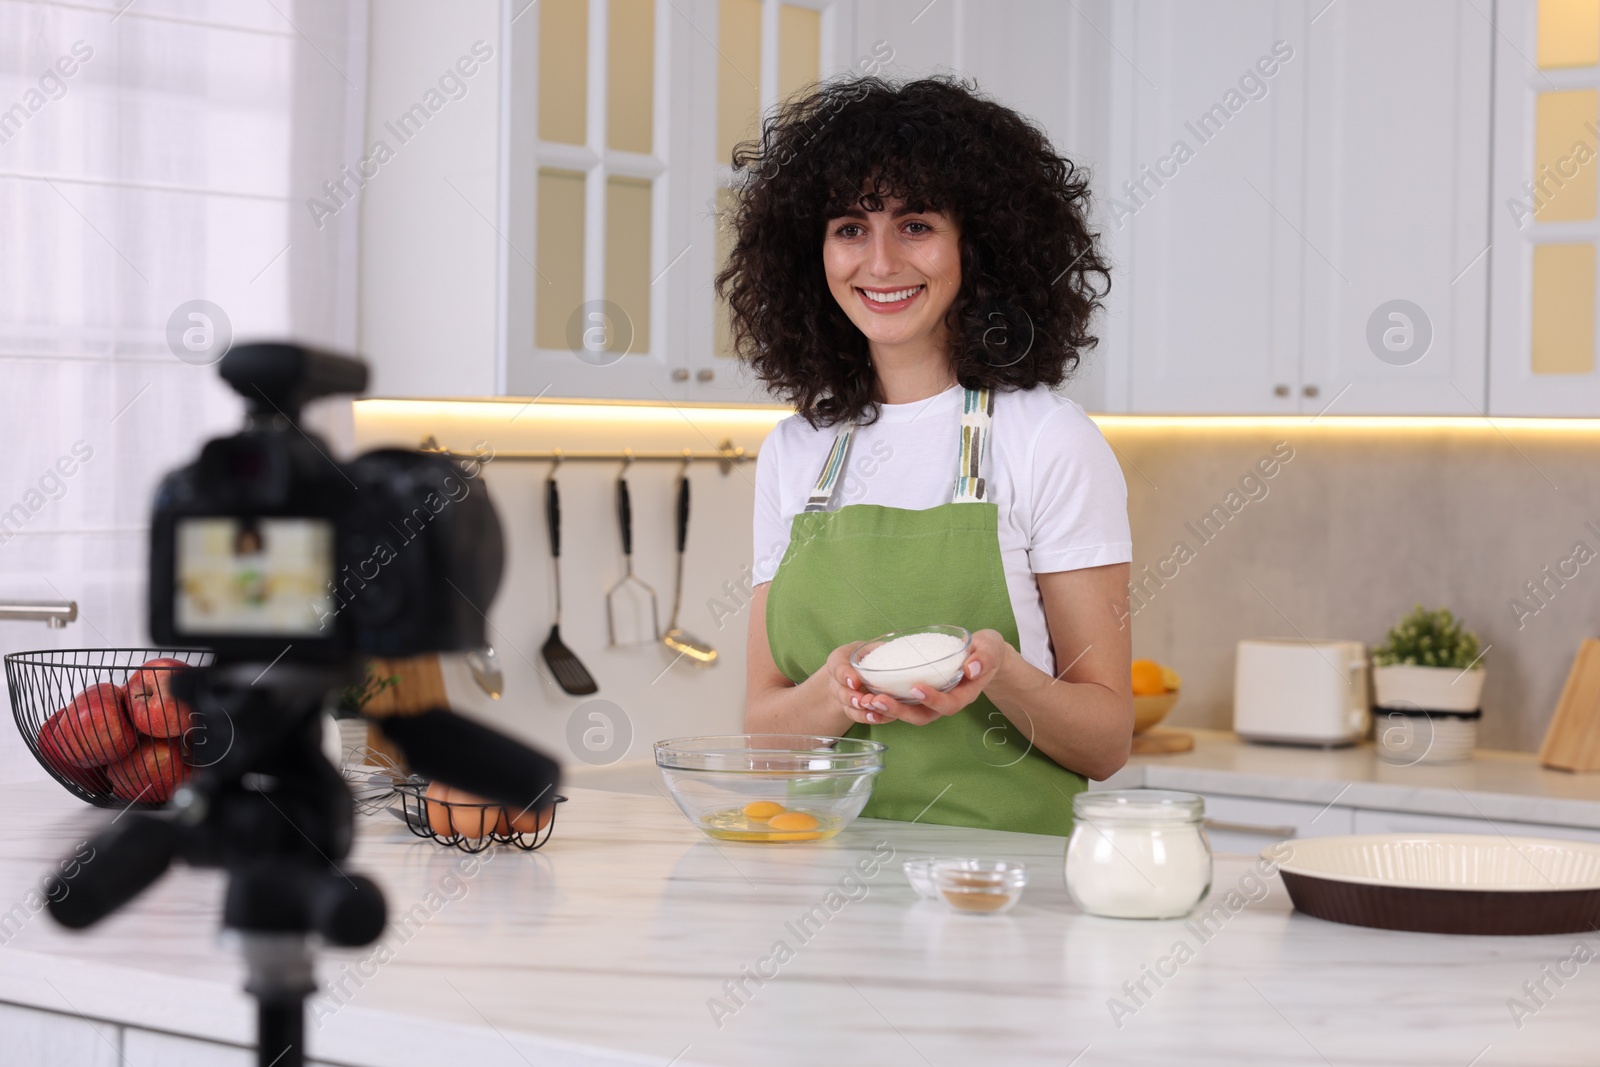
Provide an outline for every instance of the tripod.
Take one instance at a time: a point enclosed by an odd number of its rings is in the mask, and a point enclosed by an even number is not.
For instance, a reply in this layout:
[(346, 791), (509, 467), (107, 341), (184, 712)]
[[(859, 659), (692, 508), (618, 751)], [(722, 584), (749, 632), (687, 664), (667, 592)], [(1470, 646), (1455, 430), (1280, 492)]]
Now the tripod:
[(258, 1002), (258, 1064), (297, 1067), (304, 1063), (304, 1000), (315, 991), (314, 950), (319, 941), (352, 948), (374, 942), (386, 924), (386, 908), (381, 890), (372, 880), (340, 869), (352, 843), (354, 809), (349, 787), (321, 750), (319, 710), (328, 691), (361, 681), (360, 660), (336, 666), (285, 663), (263, 669), (260, 663), (219, 665), (183, 672), (174, 679), (175, 694), (194, 710), (189, 736), (194, 775), (162, 813), (130, 813), (92, 840), (97, 862), (78, 869), (69, 892), (47, 892), (53, 916), (66, 927), (83, 928), (114, 912), (163, 875), (173, 860), (228, 871), (222, 925), (236, 934), (247, 969), (246, 989)]

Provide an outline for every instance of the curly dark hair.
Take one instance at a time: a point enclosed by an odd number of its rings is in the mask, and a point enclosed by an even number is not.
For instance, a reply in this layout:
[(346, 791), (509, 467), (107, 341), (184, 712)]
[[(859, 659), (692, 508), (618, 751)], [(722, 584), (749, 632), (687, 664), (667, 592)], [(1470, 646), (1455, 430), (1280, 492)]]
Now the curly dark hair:
[(975, 85), (940, 76), (897, 85), (873, 76), (828, 82), (788, 101), (764, 123), (759, 137), (735, 148), (736, 208), (721, 224), (734, 226), (735, 241), (725, 266), (715, 280), (716, 292), (729, 303), (734, 349), (775, 397), (792, 404), (812, 426), (877, 418), (868, 340), (842, 311), (827, 285), (821, 250), (827, 222), (857, 205), (868, 211), (882, 210), (885, 198), (903, 198), (911, 209), (948, 212), (960, 226), (962, 282), (945, 319), (956, 378), (964, 387), (1021, 388), (1060, 384), (1097, 341), (1089, 326), (1110, 285), (1109, 265), (1087, 223), (1090, 196), (1087, 176), (1054, 149), (1041, 129), (1018, 113), (977, 93)]

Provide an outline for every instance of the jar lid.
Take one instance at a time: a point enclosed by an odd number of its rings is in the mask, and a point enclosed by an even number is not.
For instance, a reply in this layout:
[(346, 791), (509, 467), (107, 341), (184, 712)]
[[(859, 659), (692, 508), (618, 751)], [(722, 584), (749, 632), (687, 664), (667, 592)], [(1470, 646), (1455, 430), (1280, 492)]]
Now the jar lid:
[(1095, 822), (1115, 822), (1121, 824), (1187, 824), (1201, 821), (1204, 814), (1204, 798), (1196, 794), (1152, 789), (1129, 789), (1131, 790), (1087, 791), (1076, 794), (1073, 799), (1074, 818)]

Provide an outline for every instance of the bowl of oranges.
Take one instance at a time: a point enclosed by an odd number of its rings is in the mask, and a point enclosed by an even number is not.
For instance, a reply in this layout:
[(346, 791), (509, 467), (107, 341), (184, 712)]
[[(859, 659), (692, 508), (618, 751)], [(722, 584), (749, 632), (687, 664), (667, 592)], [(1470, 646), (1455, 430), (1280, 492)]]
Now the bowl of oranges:
[(1134, 733), (1139, 734), (1152, 728), (1165, 718), (1176, 703), (1180, 694), (1181, 679), (1177, 672), (1152, 660), (1139, 659), (1132, 662), (1132, 687), (1135, 715)]

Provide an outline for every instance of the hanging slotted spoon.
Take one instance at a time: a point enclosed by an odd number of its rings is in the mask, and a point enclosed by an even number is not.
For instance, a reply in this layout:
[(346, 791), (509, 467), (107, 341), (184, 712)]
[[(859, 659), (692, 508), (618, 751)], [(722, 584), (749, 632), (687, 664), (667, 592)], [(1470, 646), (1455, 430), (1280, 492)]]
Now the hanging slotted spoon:
[(679, 627), (678, 622), (683, 590), (683, 572), (689, 514), (690, 487), (687, 475), (690, 459), (686, 457), (678, 479), (676, 522), (676, 586), (669, 628), (662, 639), (666, 646), (681, 657), (686, 657), (695, 668), (708, 668), (717, 662), (717, 651), (708, 644), (688, 634)]
[(593, 678), (571, 650), (564, 645), (559, 630), (561, 608), (560, 561), (560, 517), (559, 496), (555, 475), (560, 458), (547, 477), (546, 510), (553, 564), (556, 616), (549, 635), (542, 648), (542, 655), (560, 687), (569, 695), (588, 695), (597, 692), (598, 688)]

